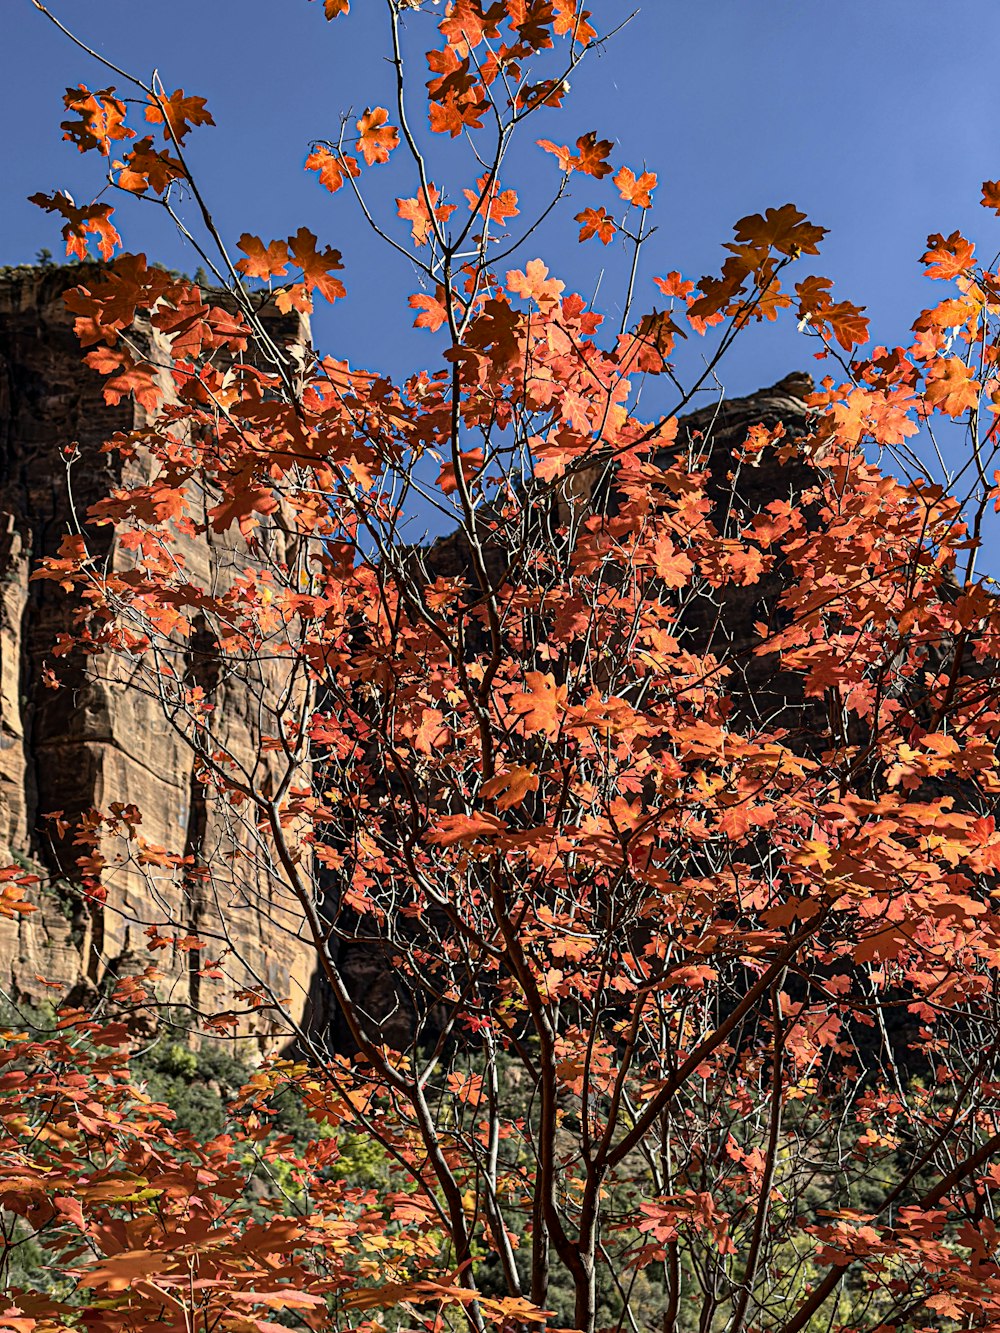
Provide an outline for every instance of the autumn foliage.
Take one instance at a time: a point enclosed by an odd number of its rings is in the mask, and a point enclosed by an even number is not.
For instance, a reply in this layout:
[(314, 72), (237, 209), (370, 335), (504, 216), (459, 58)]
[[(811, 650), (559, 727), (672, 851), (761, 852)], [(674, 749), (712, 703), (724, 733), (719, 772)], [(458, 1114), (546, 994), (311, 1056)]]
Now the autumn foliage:
[[(296, 1025), (285, 996), (245, 979), (241, 1012), (212, 1005), (212, 978), (241, 972), (215, 927), (188, 941), (205, 979), (197, 1040), (219, 1040), (262, 1011), (285, 1042), (250, 1075), (223, 1134), (199, 1142), (128, 1072), (140, 1014), (157, 1003), (156, 950), (183, 926), (167, 918), (150, 931), (150, 969), (118, 983), (109, 1018), (66, 1011), (51, 1034), (10, 1031), (0, 1058), (0, 1200), (9, 1250), (32, 1243), (64, 1281), (13, 1284), (0, 1330), (216, 1330), (545, 1327), (750, 1331), (1000, 1328), (1000, 1023), (999, 604), (977, 561), (996, 496), (1000, 280), (961, 234), (931, 236), (922, 264), (945, 288), (902, 347), (868, 347), (866, 316), (809, 267), (825, 233), (789, 203), (738, 220), (718, 273), (695, 281), (667, 269), (646, 289), (633, 268), (620, 329), (573, 292), (533, 249), (533, 223), (581, 178), (588, 203), (564, 224), (595, 250), (617, 242), (646, 258), (658, 176), (582, 123), (568, 87), (574, 68), (604, 41), (616, 8), (599, 0), (453, 0), (443, 8), (388, 4), (389, 94), (309, 149), (304, 165), (331, 194), (331, 234), (353, 202), (420, 276), (402, 316), (426, 332), (426, 363), (401, 382), (275, 335), (273, 319), (349, 295), (349, 246), (312, 235), (221, 237), (185, 155), (189, 136), (213, 124), (204, 99), (156, 83), (66, 91), (65, 137), (111, 176), (113, 198), (138, 193), (173, 214), (182, 187), (197, 204), (205, 286), (118, 251), (117, 204), (37, 196), (61, 221), (69, 255), (100, 254), (69, 298), (84, 352), (112, 403), (134, 396), (148, 424), (109, 442), (133, 467), (40, 574), (79, 598), (83, 642), (159, 702), (239, 833), (240, 857), (225, 867), (141, 844), (141, 813), (108, 806), (85, 832), (82, 881), (95, 902), (110, 866), (271, 886), (288, 900), (337, 1012), (336, 1036)], [(718, 449), (710, 415), (679, 428), (684, 412), (716, 400), (720, 361), (745, 328), (783, 316), (798, 320), (827, 375), (796, 430), (758, 423)], [(194, 641), (255, 695), (281, 780), (264, 782), (228, 752), (213, 698), (184, 668)], [(552, 198), (527, 204), (505, 172), (510, 143), (562, 115), (565, 143), (538, 136)], [(232, 579), (210, 583), (176, 557), (180, 536), (237, 533)], [(411, 182), (391, 217), (367, 209), (368, 176), (390, 163)], [(360, 994), (339, 963), (348, 947), (378, 959), (380, 994)], [(28, 913), (34, 885), (16, 869), (4, 873), (0, 912)], [(295, 1096), (311, 1130), (293, 1145), (274, 1120), (278, 1096)], [(90, 540), (107, 523), (126, 538), (133, 560), (108, 566)], [(401, 24), (427, 34), (426, 69), (412, 71), (401, 56)], [(679, 339), (704, 340), (704, 369), (684, 379), (674, 362)], [(455, 179), (431, 180), (426, 149), (454, 142)], [(436, 542), (411, 536), (416, 504), (435, 512)], [(351, 31), (347, 0), (324, 0), (325, 18)], [(365, 1178), (349, 1163), (359, 1142), (377, 1165)], [(1000, 212), (1000, 183), (985, 183), (983, 205)], [(930, 465), (939, 439), (955, 466)]]

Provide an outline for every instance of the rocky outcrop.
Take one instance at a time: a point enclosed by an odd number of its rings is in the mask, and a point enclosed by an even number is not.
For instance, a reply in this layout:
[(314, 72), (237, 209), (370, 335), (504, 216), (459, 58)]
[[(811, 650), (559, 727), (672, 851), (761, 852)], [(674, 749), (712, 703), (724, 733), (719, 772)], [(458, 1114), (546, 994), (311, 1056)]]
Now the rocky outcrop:
[[(262, 984), (288, 1003), (296, 1021), (307, 1011), (313, 953), (298, 936), (299, 916), (277, 880), (240, 868), (240, 830), (206, 795), (187, 746), (175, 736), (156, 702), (132, 687), (120, 667), (73, 653), (52, 658), (58, 636), (74, 632), (74, 597), (52, 581), (30, 581), (31, 572), (85, 517), (88, 506), (122, 482), (122, 464), (100, 447), (113, 433), (142, 425), (141, 410), (128, 402), (112, 408), (104, 402), (101, 377), (85, 367), (62, 296), (87, 270), (55, 267), (10, 271), (0, 276), (0, 865), (16, 862), (43, 875), (39, 911), (17, 922), (0, 921), (0, 991), (19, 1000), (37, 1002), (48, 994), (47, 981), (69, 988), (103, 987), (119, 973), (139, 970), (152, 960), (167, 976), (159, 991), (164, 1001), (197, 1006), (204, 997), (195, 955), (174, 948), (147, 954), (145, 929), (170, 917), (209, 941), (213, 956), (225, 954), (227, 978), (210, 1002), (215, 1009), (246, 983)], [(104, 876), (108, 895), (104, 907), (84, 903), (73, 883), (78, 876), (72, 829), (89, 811), (118, 801), (139, 807), (145, 841), (232, 868), (224, 885), (172, 870), (113, 863)], [(265, 765), (252, 692), (219, 675), (211, 647), (195, 635), (189, 646), (189, 671), (213, 692), (230, 747), (251, 764)], [(225, 583), (249, 558), (237, 539), (208, 533), (188, 539), (182, 555), (194, 573)], [(109, 528), (94, 528), (87, 538), (108, 562), (128, 561)], [(275, 317), (275, 336), (290, 339), (297, 329)], [(63, 451), (72, 445), (78, 460), (68, 474)], [(226, 940), (218, 904), (225, 900)]]

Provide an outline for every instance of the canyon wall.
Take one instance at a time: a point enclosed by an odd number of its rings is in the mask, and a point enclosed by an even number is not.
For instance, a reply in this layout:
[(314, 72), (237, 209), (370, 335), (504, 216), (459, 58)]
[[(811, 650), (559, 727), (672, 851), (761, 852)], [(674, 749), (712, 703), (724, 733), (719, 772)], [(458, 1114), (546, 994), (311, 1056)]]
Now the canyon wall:
[[(85, 519), (87, 507), (123, 481), (122, 464), (100, 447), (113, 433), (143, 425), (142, 409), (127, 402), (112, 408), (104, 402), (101, 377), (84, 365), (62, 294), (88, 276), (85, 266), (9, 270), (0, 274), (0, 866), (13, 862), (43, 876), (35, 897), (41, 909), (17, 921), (0, 921), (0, 991), (19, 1002), (39, 1003), (56, 983), (77, 996), (108, 989), (115, 978), (155, 963), (165, 975), (157, 987), (161, 1000), (180, 1005), (209, 1007), (197, 954), (171, 947), (147, 953), (145, 930), (169, 917), (210, 944), (202, 958), (224, 956), (225, 981), (213, 983), (210, 1008), (226, 1007), (244, 984), (262, 985), (284, 1001), (297, 1021), (308, 1013), (313, 953), (301, 938), (299, 916), (278, 879), (244, 869), (239, 856), (241, 831), (213, 801), (195, 773), (189, 749), (173, 732), (157, 703), (129, 685), (127, 668), (79, 654), (52, 655), (58, 636), (73, 633), (75, 597), (51, 581), (30, 581), (31, 570)], [(109, 848), (104, 906), (82, 900), (72, 827), (93, 808), (107, 809), (112, 802), (132, 803), (141, 810), (144, 841), (227, 868), (222, 885), (167, 867), (115, 864)], [(212, 690), (228, 741), (236, 755), (260, 766), (260, 737), (252, 694), (212, 668), (211, 645), (198, 645), (196, 635), (190, 644), (192, 673)], [(239, 540), (209, 532), (184, 540), (183, 557), (194, 573), (223, 582), (248, 563)], [(128, 562), (109, 528), (91, 528), (87, 540), (106, 560)], [(274, 315), (274, 335), (292, 339), (298, 326)], [(72, 445), (78, 458), (68, 474), (64, 451)], [(136, 332), (155, 348), (155, 333), (147, 327)], [(266, 1032), (264, 1016), (252, 1028)]]

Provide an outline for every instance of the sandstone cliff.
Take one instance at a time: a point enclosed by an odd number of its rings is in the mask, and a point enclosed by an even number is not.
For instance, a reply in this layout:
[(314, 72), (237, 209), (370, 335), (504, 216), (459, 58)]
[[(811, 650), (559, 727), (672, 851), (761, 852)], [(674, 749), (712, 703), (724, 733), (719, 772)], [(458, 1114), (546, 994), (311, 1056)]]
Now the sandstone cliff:
[[(194, 773), (189, 749), (174, 736), (155, 702), (129, 687), (126, 673), (80, 655), (52, 658), (56, 638), (73, 630), (74, 599), (55, 584), (28, 577), (41, 558), (55, 554), (64, 535), (83, 519), (88, 506), (122, 481), (121, 464), (99, 447), (115, 432), (142, 424), (141, 409), (126, 403), (111, 408), (104, 403), (101, 378), (84, 366), (62, 294), (87, 276), (86, 267), (12, 270), (0, 276), (0, 865), (16, 861), (42, 874), (41, 910), (17, 923), (0, 920), (0, 991), (19, 1000), (38, 1001), (48, 993), (40, 978), (71, 988), (102, 988), (119, 973), (142, 969), (150, 960), (143, 931), (170, 916), (213, 942), (213, 955), (228, 951), (230, 977), (211, 998), (213, 1009), (247, 981), (265, 984), (301, 1018), (308, 1007), (313, 956), (297, 935), (298, 916), (277, 885), (244, 874), (232, 856), (241, 835), (211, 802)], [(116, 801), (135, 804), (143, 813), (142, 833), (147, 842), (234, 867), (222, 892), (232, 939), (222, 938), (217, 882), (210, 893), (196, 878), (162, 870), (156, 878), (129, 865), (108, 871), (105, 907), (84, 904), (74, 886), (79, 848), (47, 817), (58, 811), (70, 825), (92, 809)], [(196, 642), (190, 644), (191, 668), (212, 691), (234, 752), (261, 763), (254, 700), (219, 674), (209, 645)], [(189, 540), (183, 554), (192, 569), (224, 581), (248, 561), (238, 543), (211, 533)], [(163, 949), (152, 959), (167, 974), (159, 993), (172, 1003), (199, 1005), (202, 984), (193, 954)], [(112, 563), (125, 558), (107, 528), (90, 530), (88, 538)], [(68, 480), (63, 450), (76, 444), (78, 459)], [(276, 336), (295, 337), (296, 328), (275, 319)], [(53, 689), (45, 668), (54, 667), (61, 687)]]

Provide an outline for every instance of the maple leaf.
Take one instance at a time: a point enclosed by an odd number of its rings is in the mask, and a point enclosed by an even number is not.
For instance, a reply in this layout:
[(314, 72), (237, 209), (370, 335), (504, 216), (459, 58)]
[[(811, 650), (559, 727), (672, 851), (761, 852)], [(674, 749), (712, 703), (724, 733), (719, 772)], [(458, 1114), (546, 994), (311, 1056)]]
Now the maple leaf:
[[(417, 197), (406, 199), (396, 199), (398, 217), (410, 222), (412, 237), (415, 245), (419, 247), (427, 243), (433, 232), (432, 217), (422, 190)], [(446, 221), (455, 210), (456, 204), (439, 204), (439, 192), (433, 184), (428, 184), (427, 191), (433, 215), (440, 223)]]
[(496, 180), (490, 183), (488, 174), (477, 179), (475, 190), (465, 189), (464, 194), (469, 204), (470, 210), (495, 222), (502, 223), (519, 214), (516, 191), (510, 189), (501, 191)]
[(697, 328), (696, 321), (707, 323), (713, 320), (717, 322), (736, 299), (744, 294), (747, 280), (752, 270), (743, 258), (733, 257), (726, 260), (720, 278), (703, 277), (697, 285), (704, 295), (689, 303), (688, 318)]
[(464, 100), (474, 89), (477, 80), (471, 72), (471, 62), (469, 58), (462, 58), (455, 47), (449, 46), (443, 50), (427, 52), (428, 67), (435, 76), (427, 85), (429, 97), (433, 101), (444, 102), (450, 99), (458, 102)]
[(506, 831), (506, 824), (497, 817), (482, 813), (472, 815), (460, 814), (440, 817), (425, 836), (425, 842), (444, 847), (481, 840), (494, 838)]
[(119, 348), (98, 347), (89, 352), (85, 358), (87, 364), (100, 373), (111, 376), (104, 385), (105, 401), (114, 406), (127, 396), (132, 396), (150, 415), (155, 414), (162, 397), (162, 391), (155, 379), (155, 366), (145, 362), (136, 362), (127, 349)]
[(653, 549), (653, 564), (657, 577), (668, 588), (681, 588), (686, 586), (694, 569), (691, 559), (685, 554), (676, 550), (672, 540), (667, 534), (658, 539)]
[[(467, 485), (474, 480), (486, 462), (484, 452), (481, 446), (473, 449), (461, 452), (459, 456), (461, 465), (462, 475)], [(454, 463), (449, 460), (443, 464), (437, 479), (437, 484), (445, 494), (450, 494), (458, 490), (458, 481)]]
[(984, 181), (982, 185), (982, 195), (981, 206), (992, 209), (1000, 216), (1000, 181)]
[(637, 178), (630, 168), (623, 166), (614, 178), (614, 183), (617, 187), (622, 198), (630, 204), (646, 209), (652, 205), (651, 192), (657, 187), (657, 179), (654, 173), (644, 172)]
[(442, 713), (436, 708), (423, 708), (420, 717), (420, 725), (415, 731), (413, 743), (416, 750), (427, 756), (431, 756), (438, 752), (450, 733)]
[(432, 332), (436, 332), (446, 321), (448, 312), (443, 302), (444, 289), (439, 286), (434, 297), (424, 294), (415, 294), (410, 296), (408, 304), (420, 312), (414, 322), (414, 327), (426, 328)]
[(330, 274), (343, 268), (340, 251), (328, 247), (321, 252), (316, 249), (317, 239), (313, 233), (301, 226), (297, 233), (287, 239), (291, 259), (302, 271), (303, 282), (309, 292), (318, 291), (322, 297), (331, 303), (346, 296), (344, 285)]
[(38, 876), (27, 873), (17, 866), (0, 867), (0, 916), (10, 919), (15, 919), (19, 916), (28, 915), (36, 911), (38, 907), (24, 897), (24, 891), (41, 882)]
[(948, 280), (962, 275), (974, 266), (974, 246), (963, 237), (960, 232), (955, 231), (947, 238), (940, 234), (934, 234), (928, 237), (928, 249), (920, 261), (928, 266), (926, 272), (928, 277)]
[(482, 127), (481, 116), (487, 105), (486, 100), (480, 100), (470, 95), (460, 98), (452, 94), (442, 99), (432, 101), (429, 110), (429, 121), (432, 131), (436, 133), (448, 133), (452, 138), (457, 137), (467, 129), (477, 129)]
[(546, 265), (538, 258), (527, 262), (524, 272), (513, 269), (506, 274), (506, 285), (511, 292), (526, 299), (535, 301), (538, 305), (550, 307), (557, 302), (565, 286), (562, 282), (548, 277), (549, 271)]
[(694, 290), (694, 282), (682, 280), (682, 275), (676, 271), (672, 271), (664, 278), (654, 277), (653, 281), (663, 294), (669, 297), (684, 299)]
[(321, 184), (333, 194), (342, 188), (348, 178), (356, 178), (361, 172), (355, 157), (337, 151), (332, 151), (323, 145), (314, 145), (304, 164), (305, 169), (317, 172)]
[(597, 139), (597, 131), (592, 131), (578, 138), (576, 146), (578, 155), (574, 160), (575, 170), (601, 179), (611, 173), (614, 168), (605, 160), (615, 145), (610, 141)]
[(493, 799), (498, 809), (506, 810), (522, 803), (529, 793), (538, 790), (539, 778), (532, 768), (519, 765), (514, 765), (483, 784), (480, 790), (482, 796)]
[(774, 249), (793, 258), (799, 254), (818, 254), (818, 242), (827, 234), (826, 229), (809, 223), (805, 216), (790, 202), (777, 209), (768, 208), (763, 218), (760, 214), (750, 215), (739, 220), (735, 227), (736, 246), (730, 245), (726, 247), (734, 251), (741, 245), (757, 246), (767, 249)]
[(601, 179), (613, 171), (613, 167), (605, 160), (614, 147), (612, 141), (598, 140), (596, 131), (591, 131), (579, 138), (576, 145), (578, 153), (572, 154), (567, 146), (560, 146), (549, 140), (537, 140), (537, 145), (556, 156), (563, 172), (567, 174), (576, 171)]
[(545, 151), (553, 154), (557, 157), (561, 170), (568, 175), (574, 168), (573, 164), (575, 160), (569, 148), (564, 145), (560, 146), (549, 140), (537, 140), (537, 145)]
[(74, 142), (81, 152), (97, 149), (103, 156), (109, 156), (111, 141), (134, 138), (136, 133), (124, 124), (126, 111), (124, 103), (114, 96), (115, 88), (111, 87), (92, 93), (82, 84), (76, 89), (68, 88), (63, 99), (67, 110), (76, 112), (80, 119), (63, 121), (61, 125), (65, 132), (64, 139)]
[(532, 108), (543, 106), (559, 109), (569, 90), (569, 83), (564, 79), (548, 79), (535, 84), (526, 84), (519, 90), (516, 101), (518, 108)]
[(249, 277), (265, 280), (275, 276), (284, 276), (291, 261), (286, 241), (272, 241), (266, 248), (259, 237), (244, 233), (236, 243), (248, 258), (237, 261), (236, 268)]
[(869, 321), (864, 317), (863, 309), (849, 302), (834, 302), (830, 294), (831, 280), (814, 275), (797, 284), (795, 289), (799, 299), (799, 319), (818, 329), (829, 326), (840, 346), (846, 351), (868, 340)]
[(146, 137), (138, 141), (122, 162), (113, 163), (113, 167), (118, 169), (117, 183), (119, 187), (137, 193), (143, 193), (150, 188), (156, 193), (163, 193), (172, 181), (184, 178), (186, 174), (180, 161), (166, 153), (154, 149), (152, 137)]
[(574, 220), (582, 224), (578, 239), (582, 242), (595, 236), (606, 246), (613, 238), (616, 229), (616, 225), (605, 208), (586, 208), (576, 215)]
[(449, 43), (460, 55), (464, 55), (468, 48), (475, 48), (488, 39), (500, 39), (499, 24), (506, 12), (503, 2), (491, 4), (488, 10), (484, 9), (482, 0), (454, 0), (445, 16), (438, 25), (439, 30)]
[(831, 304), (824, 312), (824, 319), (829, 325), (837, 342), (845, 351), (850, 352), (854, 347), (866, 343), (869, 338), (869, 326), (870, 322), (863, 312), (865, 308), (859, 307), (848, 301), (842, 301)]
[(391, 151), (398, 145), (399, 139), (398, 130), (388, 124), (388, 110), (377, 107), (367, 110), (357, 122), (358, 139), (357, 146), (369, 166), (387, 162)]
[(152, 124), (163, 124), (165, 141), (182, 144), (192, 127), (200, 125), (215, 125), (214, 119), (206, 108), (205, 98), (195, 96), (185, 96), (183, 89), (177, 89), (168, 96), (150, 96), (150, 103), (145, 110), (145, 119)]
[(50, 197), (40, 193), (28, 197), (30, 201), (48, 212), (57, 212), (68, 220), (62, 229), (67, 255), (85, 260), (88, 253), (88, 237), (93, 236), (97, 239), (99, 252), (104, 260), (110, 260), (116, 246), (121, 246), (121, 237), (109, 220), (115, 209), (109, 204), (94, 204), (77, 206), (70, 195), (59, 191)]
[(974, 378), (974, 371), (957, 357), (949, 357), (935, 362), (928, 368), (924, 390), (926, 401), (953, 418), (976, 406), (981, 386)]
[(717, 822), (717, 827), (726, 837), (736, 841), (743, 840), (751, 826), (750, 811), (746, 802), (739, 801), (724, 808)]
[(350, 0), (324, 0), (324, 13), (327, 21), (331, 21), (336, 18), (341, 16), (346, 15), (350, 12)]
[(526, 690), (513, 693), (510, 698), (511, 709), (521, 716), (523, 728), (528, 733), (542, 733), (552, 740), (558, 733), (566, 706), (568, 691), (566, 685), (558, 685), (551, 674), (530, 671), (525, 673)]
[(260, 1304), (273, 1309), (301, 1309), (325, 1307), (326, 1302), (323, 1296), (289, 1287), (269, 1291), (257, 1290), (232, 1293), (229, 1299), (242, 1303), (256, 1305)]
[(653, 312), (641, 318), (634, 333), (622, 335), (616, 345), (615, 358), (624, 368), (654, 374), (661, 374), (665, 368), (665, 361), (672, 351), (677, 336), (686, 337), (682, 330), (675, 324), (669, 312)]
[(588, 22), (592, 12), (582, 9), (577, 0), (553, 0), (553, 5), (556, 15), (553, 31), (560, 36), (569, 36), (582, 46), (586, 46), (596, 37), (596, 29)]

